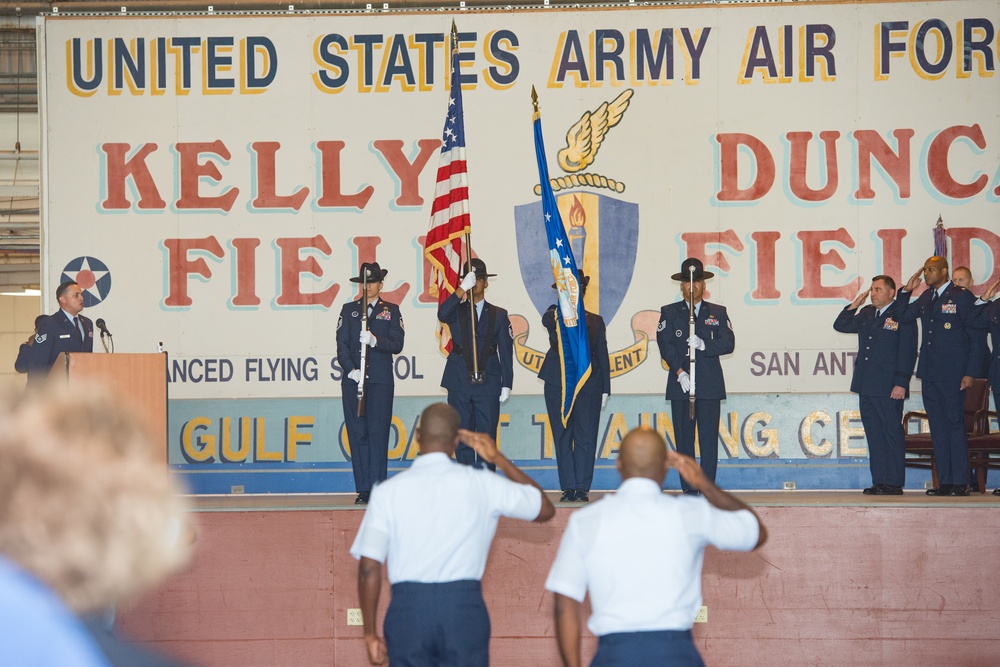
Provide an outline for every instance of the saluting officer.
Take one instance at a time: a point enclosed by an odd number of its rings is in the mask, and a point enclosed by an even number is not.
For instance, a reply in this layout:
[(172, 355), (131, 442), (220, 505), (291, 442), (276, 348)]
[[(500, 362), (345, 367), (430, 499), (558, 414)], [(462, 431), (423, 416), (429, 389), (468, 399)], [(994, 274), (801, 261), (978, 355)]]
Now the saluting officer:
[(27, 369), (29, 386), (36, 385), (44, 381), (48, 376), (59, 355), (64, 352), (93, 352), (93, 322), (81, 314), (84, 308), (83, 290), (75, 281), (68, 281), (59, 285), (55, 293), (61, 310), (38, 321), (34, 342), (28, 351), (28, 360)]
[[(1000, 280), (998, 278), (976, 302), (976, 315), (974, 323), (976, 327), (988, 329), (992, 344), (992, 350), (988, 363), (988, 376), (993, 395), (995, 410), (1000, 411), (1000, 299), (993, 301), (994, 297), (1000, 292)], [(993, 490), (993, 495), (1000, 496), (1000, 487)]]
[[(688, 258), (682, 263), (680, 272), (671, 277), (681, 284), (682, 300), (662, 307), (657, 332), (657, 341), (662, 359), (669, 365), (666, 399), (671, 401), (672, 418), (677, 452), (695, 457), (695, 429), (696, 425), (701, 451), (701, 466), (706, 476), (714, 483), (718, 464), (718, 437), (721, 400), (726, 398), (725, 383), (719, 356), (734, 352), (735, 336), (725, 307), (704, 301), (705, 280), (715, 275), (704, 270), (703, 264), (698, 258)], [(695, 351), (695, 420), (690, 420), (689, 409), (691, 384), (689, 352), (692, 347)], [(682, 476), (681, 481), (684, 494), (701, 495)], [(694, 301), (695, 335), (690, 335), (690, 301)]]
[[(387, 478), (387, 455), (394, 394), (393, 355), (402, 351), (404, 342), (404, 327), (398, 306), (379, 297), (387, 270), (381, 269), (377, 262), (362, 264), (358, 276), (350, 278), (350, 282), (366, 284), (366, 295), (343, 306), (337, 326), (337, 357), (342, 370), (342, 398), (357, 496), (355, 504), (367, 504), (373, 486)], [(361, 362), (361, 346), (367, 346), (364, 389), (365, 401), (364, 415), (358, 416), (358, 385), (362, 377)], [(367, 328), (363, 316), (365, 301), (368, 305)]]
[[(989, 378), (992, 354), (987, 340), (988, 332), (986, 328), (970, 330), (972, 345), (977, 348), (981, 363), (973, 378)], [(951, 276), (953, 284), (974, 293), (975, 284), (970, 268), (963, 266), (959, 266), (952, 270)], [(994, 348), (996, 343), (994, 340)]]
[[(449, 326), (453, 347), (447, 359), (441, 383), (448, 393), (448, 402), (459, 412), (461, 429), (486, 434), (496, 439), (501, 404), (507, 401), (511, 392), (513, 371), (513, 337), (507, 310), (485, 301), (485, 291), (489, 284), (488, 279), (496, 275), (488, 273), (486, 265), (481, 259), (474, 258), (464, 266), (466, 273), (461, 284), (439, 307), (438, 320)], [(483, 463), (474, 450), (463, 442), (458, 445), (455, 459), (464, 464), (483, 468)], [(479, 377), (471, 377), (474, 366), (471, 342), (473, 327), (470, 314), (469, 300), (474, 304), (475, 338), (478, 355)], [(485, 463), (486, 468), (496, 470), (494, 465)]]
[[(939, 486), (926, 491), (928, 496), (969, 496), (970, 475), (964, 416), (964, 391), (970, 386), (981, 365), (981, 350), (975, 343), (973, 320), (976, 314), (975, 297), (967, 290), (950, 282), (948, 262), (944, 257), (931, 256), (898, 293), (895, 318), (901, 322), (921, 321), (921, 336), (917, 375), (922, 380), (922, 394), (932, 439)], [(915, 302), (910, 303), (911, 292), (919, 286), (921, 274), (928, 288)]]
[[(861, 418), (868, 444), (872, 486), (863, 490), (864, 495), (902, 495), (905, 477), (905, 433), (902, 423), (903, 402), (909, 395), (909, 382), (915, 365), (917, 349), (917, 330), (915, 322), (901, 323), (894, 318), (896, 285), (892, 277), (881, 275), (872, 278), (872, 285), (839, 313), (833, 326), (840, 333), (857, 333), (859, 346), (855, 362), (851, 391), (858, 394)], [(870, 294), (872, 304), (859, 309)]]

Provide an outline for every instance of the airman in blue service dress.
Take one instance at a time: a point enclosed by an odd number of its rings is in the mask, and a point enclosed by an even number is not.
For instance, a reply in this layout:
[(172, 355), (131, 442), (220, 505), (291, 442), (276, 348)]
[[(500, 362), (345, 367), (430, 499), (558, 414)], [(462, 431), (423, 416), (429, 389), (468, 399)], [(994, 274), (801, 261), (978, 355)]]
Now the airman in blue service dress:
[[(735, 350), (735, 335), (725, 307), (702, 300), (705, 279), (713, 277), (713, 273), (705, 271), (702, 262), (695, 258), (688, 258), (681, 264), (681, 271), (671, 278), (681, 282), (683, 300), (662, 307), (657, 330), (657, 341), (661, 356), (669, 367), (665, 398), (671, 402), (672, 420), (677, 451), (695, 457), (695, 434), (696, 426), (701, 450), (700, 464), (709, 480), (715, 482), (718, 460), (719, 424), (721, 401), (727, 397), (720, 357)], [(695, 347), (695, 420), (691, 420), (689, 413), (690, 370), (689, 347)], [(695, 336), (689, 336), (690, 307), (688, 301), (692, 291), (695, 303)], [(697, 494), (682, 477), (682, 487), (685, 493)]]
[[(964, 392), (980, 366), (978, 347), (973, 344), (973, 322), (976, 298), (967, 290), (953, 284), (948, 278), (948, 263), (944, 257), (931, 257), (898, 293), (894, 318), (902, 323), (921, 320), (920, 351), (917, 366), (917, 377), (921, 379), (924, 408), (928, 416), (939, 486), (927, 491), (927, 495), (938, 496), (950, 495), (965, 496), (969, 494), (970, 477), (964, 415)], [(916, 301), (910, 303), (911, 293), (919, 284), (922, 273), (928, 288)]]
[(58, 358), (64, 352), (93, 352), (93, 322), (81, 314), (83, 307), (83, 291), (76, 282), (64, 282), (57, 289), (56, 296), (60, 306), (60, 310), (38, 321), (34, 342), (27, 350), (27, 363), (28, 385), (33, 386), (44, 382)]
[[(591, 358), (591, 373), (578, 394), (566, 426), (562, 424), (563, 381), (556, 328), (557, 306), (553, 305), (543, 315), (542, 322), (549, 335), (550, 345), (537, 376), (544, 381), (544, 397), (552, 433), (563, 502), (588, 502), (593, 476), (600, 422), (600, 412), (611, 392), (610, 381), (610, 366), (605, 323), (600, 315), (586, 311), (586, 320)], [(580, 282), (584, 296), (589, 282), (589, 276), (580, 273)]]
[[(997, 280), (982, 296), (976, 303), (975, 327), (988, 329), (992, 344), (992, 350), (988, 365), (988, 379), (993, 393), (994, 409), (1000, 414), (1000, 299), (993, 301), (992, 300), (1000, 290), (1000, 280)], [(992, 494), (1000, 496), (1000, 488), (996, 488)]]
[[(393, 355), (402, 351), (404, 342), (404, 325), (398, 306), (378, 297), (387, 270), (381, 269), (377, 262), (362, 264), (359, 275), (349, 281), (368, 285), (369, 312), (366, 332), (362, 316), (364, 296), (343, 306), (337, 326), (337, 359), (343, 371), (341, 383), (344, 416), (349, 442), (358, 504), (367, 503), (373, 486), (387, 478), (387, 456), (394, 395)], [(368, 345), (365, 378), (365, 407), (363, 416), (358, 415), (358, 386), (361, 375), (361, 345)]]
[[(909, 382), (916, 362), (917, 346), (917, 328), (915, 322), (901, 323), (894, 319), (896, 284), (889, 276), (876, 276), (872, 281), (872, 287), (861, 294), (838, 314), (833, 326), (837, 332), (857, 334), (859, 347), (855, 362), (851, 390), (859, 395), (860, 414), (868, 444), (872, 486), (862, 492), (867, 495), (902, 495), (905, 478), (905, 433), (902, 422), (903, 402), (909, 395)], [(859, 309), (870, 293), (872, 304)]]
[[(438, 320), (449, 326), (453, 347), (447, 359), (440, 386), (447, 390), (448, 402), (459, 412), (462, 429), (484, 433), (496, 439), (501, 403), (507, 400), (511, 391), (513, 371), (513, 336), (507, 310), (485, 301), (485, 290), (488, 285), (488, 278), (497, 275), (488, 273), (485, 263), (476, 257), (465, 265), (466, 275), (461, 286), (439, 306)], [(471, 344), (472, 334), (468, 299), (462, 300), (468, 292), (472, 292), (472, 300), (476, 304), (475, 335), (481, 382), (473, 382), (470, 377), (473, 365)], [(480, 467), (484, 465), (470, 447), (460, 442), (455, 457), (460, 463)], [(486, 464), (487, 469), (495, 470), (492, 465)]]

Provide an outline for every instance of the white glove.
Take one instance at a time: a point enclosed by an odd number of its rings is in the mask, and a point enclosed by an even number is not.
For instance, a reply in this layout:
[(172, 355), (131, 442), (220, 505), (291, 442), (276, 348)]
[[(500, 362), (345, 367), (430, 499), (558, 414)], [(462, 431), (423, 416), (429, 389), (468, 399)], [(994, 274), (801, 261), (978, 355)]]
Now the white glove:
[(477, 280), (476, 275), (474, 271), (470, 271), (463, 279), (460, 285), (460, 287), (463, 291), (467, 292), (472, 289), (475, 285)]
[(697, 350), (705, 350), (705, 343), (698, 335), (693, 335), (688, 338), (687, 342), (689, 347), (693, 348)]
[(690, 377), (688, 373), (682, 371), (678, 378), (679, 383), (684, 393), (690, 393), (691, 384)]
[(511, 391), (510, 388), (504, 387), (501, 390), (499, 401), (501, 403), (505, 403), (509, 399)]
[(602, 394), (601, 403), (601, 409), (603, 409), (606, 407), (609, 396), (609, 394), (605, 393)]
[(377, 339), (370, 331), (366, 330), (361, 330), (359, 338), (361, 344), (364, 345), (366, 344), (374, 348), (377, 344)]
[(360, 369), (354, 369), (348, 373), (348, 378), (356, 382), (356, 383), (360, 383), (362, 376)]

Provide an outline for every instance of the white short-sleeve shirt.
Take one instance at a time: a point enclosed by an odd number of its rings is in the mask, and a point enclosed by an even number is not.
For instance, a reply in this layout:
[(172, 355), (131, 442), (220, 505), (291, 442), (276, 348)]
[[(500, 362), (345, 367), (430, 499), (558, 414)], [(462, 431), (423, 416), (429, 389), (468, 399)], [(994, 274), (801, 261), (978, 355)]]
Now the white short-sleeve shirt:
[(734, 512), (717, 509), (703, 498), (666, 496), (652, 479), (631, 478), (624, 481), (616, 493), (575, 512), (570, 519), (545, 586), (549, 590), (582, 602), (589, 590), (593, 612), (587, 627), (597, 636), (620, 632), (628, 632), (690, 629), (701, 602), (701, 575), (704, 547), (709, 544), (721, 549), (744, 551), (753, 550), (759, 538), (759, 524), (751, 512), (744, 510)]
[(372, 491), (368, 507), (350, 552), (355, 559), (365, 557), (381, 562), (388, 561), (387, 572), (390, 583), (406, 582), (433, 583), (481, 579), (499, 518), (503, 516), (529, 521), (534, 520), (541, 510), (541, 492), (533, 486), (515, 483), (492, 472), (461, 465), (442, 453), (427, 453), (417, 458), (409, 469), (377, 485)]

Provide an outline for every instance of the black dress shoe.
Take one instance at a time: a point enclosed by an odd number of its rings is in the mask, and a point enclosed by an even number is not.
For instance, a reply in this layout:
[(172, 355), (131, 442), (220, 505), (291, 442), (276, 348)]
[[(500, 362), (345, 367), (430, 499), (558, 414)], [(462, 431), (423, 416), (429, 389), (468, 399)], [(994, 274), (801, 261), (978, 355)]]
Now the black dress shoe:
[(926, 495), (931, 496), (947, 496), (951, 495), (953, 485), (946, 484), (942, 484), (936, 488), (926, 489)]
[(695, 489), (688, 489), (683, 491), (684, 494), (689, 495), (696, 497), (701, 495), (701, 492)]
[(950, 493), (951, 496), (970, 496), (970, 490), (968, 485), (954, 485), (951, 490)]
[(359, 493), (356, 498), (354, 502), (355, 505), (367, 504), (367, 500), (365, 498), (363, 493)]
[(879, 487), (876, 491), (875, 495), (903, 495), (903, 491), (902, 487), (882, 484), (884, 485), (879, 485)]
[(590, 502), (589, 496), (589, 492), (585, 490), (577, 489), (575, 495), (575, 502), (588, 503)]
[(569, 490), (564, 490), (558, 502), (572, 502), (576, 500), (576, 492), (572, 489), (567, 489)]
[(865, 495), (878, 495), (880, 490), (883, 485), (879, 484), (873, 484), (872, 486), (867, 488), (863, 489), (862, 493)]
[(1000, 487), (999, 487), (993, 491), (993, 495), (1000, 496)]

